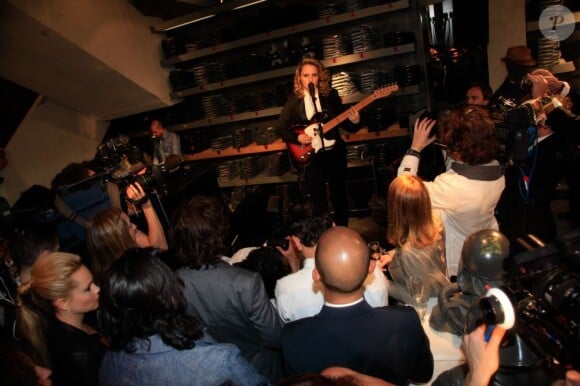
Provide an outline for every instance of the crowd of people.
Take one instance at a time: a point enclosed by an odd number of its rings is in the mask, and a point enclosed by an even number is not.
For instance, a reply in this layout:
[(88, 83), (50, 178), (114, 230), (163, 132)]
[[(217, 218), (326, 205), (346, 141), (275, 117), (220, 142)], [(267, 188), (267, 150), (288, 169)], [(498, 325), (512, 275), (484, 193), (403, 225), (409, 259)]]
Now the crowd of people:
[[(265, 248), (261, 245), (231, 256), (229, 238), (231, 211), (220, 197), (195, 195), (178, 204), (165, 227), (145, 188), (137, 181), (125, 186), (123, 196), (145, 219), (137, 225), (124, 204), (93, 208), (83, 224), (84, 247), (77, 253), (61, 251), (56, 229), (31, 224), (13, 232), (4, 261), (10, 269), (2, 278), (4, 320), (0, 364), (9, 384), (100, 385), (402, 385), (429, 382), (435, 373), (433, 353), (422, 320), (413, 306), (407, 279), (420, 274), (428, 297), (435, 297), (455, 280), (461, 269), (464, 241), (480, 230), (505, 230), (509, 241), (534, 228), (526, 220), (505, 214), (502, 203), (515, 210), (507, 194), (511, 176), (497, 157), (499, 142), (489, 103), (498, 97), (483, 82), (466, 85), (466, 103), (443, 114), (438, 119), (420, 118), (414, 124), (410, 147), (402, 158), (387, 195), (387, 240), (392, 249), (375, 256), (363, 236), (349, 227), (344, 186), (344, 146), (337, 129), (326, 134), (333, 144), (316, 152), (304, 171), (307, 194), (314, 206), (288, 226), (287, 247)], [(308, 146), (314, 139), (306, 133), (290, 130), (295, 123), (310, 121), (321, 113), (326, 120), (345, 112), (345, 126), (353, 129), (361, 125), (359, 111), (343, 107), (336, 91), (329, 86), (329, 73), (317, 59), (306, 58), (295, 68), (295, 91), (282, 112), (277, 132), (287, 141)], [(500, 365), (500, 346), (507, 331), (497, 326), (489, 337), (484, 324), (461, 336), (469, 372), (459, 381), (468, 386), (488, 385)], [(570, 86), (544, 70), (533, 70), (534, 62), (523, 47), (507, 50), (505, 64), (525, 66), (516, 70), (532, 84), (527, 99), (571, 92)], [(443, 147), (446, 170), (429, 181), (419, 175), (422, 151), (436, 142)], [(175, 138), (155, 119), (150, 130), (158, 138), (157, 153), (177, 154)], [(536, 147), (547, 153), (548, 138), (558, 133), (545, 119), (538, 123)], [(540, 191), (530, 189), (533, 199), (524, 210), (544, 210)], [(570, 369), (565, 385), (580, 385), (580, 373)], [(545, 158), (534, 158), (534, 172), (548, 166)], [(549, 181), (545, 195), (554, 190), (554, 181)], [(555, 236), (549, 233), (540, 235), (550, 242)], [(509, 226), (503, 215), (519, 224)], [(437, 137), (431, 132), (438, 125)]]

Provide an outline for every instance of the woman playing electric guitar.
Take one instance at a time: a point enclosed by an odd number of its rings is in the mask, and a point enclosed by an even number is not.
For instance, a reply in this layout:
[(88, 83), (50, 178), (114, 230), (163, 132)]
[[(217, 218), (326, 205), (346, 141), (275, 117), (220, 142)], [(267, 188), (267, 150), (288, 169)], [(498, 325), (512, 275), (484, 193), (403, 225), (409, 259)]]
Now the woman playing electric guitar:
[[(330, 82), (331, 75), (319, 60), (312, 58), (304, 58), (296, 67), (294, 77), (294, 92), (288, 99), (280, 115), (276, 130), (277, 135), (283, 139), (287, 144), (295, 144), (297, 148), (313, 146), (317, 150), (308, 155), (307, 163), (302, 159), (297, 161), (304, 164), (304, 181), (303, 192), (309, 196), (313, 215), (318, 215), (330, 212), (327, 196), (327, 184), (334, 214), (335, 225), (348, 225), (348, 211), (346, 193), (345, 175), (347, 166), (346, 146), (339, 133), (339, 126), (334, 127), (323, 135), (325, 141), (321, 141), (317, 130), (323, 127), (323, 123), (344, 112), (347, 118), (340, 126), (350, 132), (356, 132), (360, 127), (360, 115), (358, 110), (354, 108), (347, 109), (343, 104), (337, 90), (332, 88)], [(296, 129), (297, 125), (306, 126), (310, 123), (317, 123), (310, 128), (314, 131)], [(311, 122), (314, 117), (316, 122)]]

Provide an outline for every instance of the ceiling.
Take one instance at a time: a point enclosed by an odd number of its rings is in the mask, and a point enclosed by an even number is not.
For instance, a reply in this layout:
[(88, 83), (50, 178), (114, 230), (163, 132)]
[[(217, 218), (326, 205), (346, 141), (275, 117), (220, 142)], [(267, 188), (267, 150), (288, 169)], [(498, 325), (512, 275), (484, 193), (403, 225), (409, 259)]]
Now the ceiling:
[[(150, 33), (160, 23), (170, 23), (181, 16), (224, 12), (252, 0), (111, 0), (104, 2), (79, 2), (75, 0), (0, 0), (0, 48), (6, 60), (0, 61), (0, 77), (71, 108), (76, 111), (97, 116), (101, 120), (110, 120), (171, 106), (175, 103), (169, 96), (171, 92), (168, 80), (169, 69), (160, 67), (161, 54), (159, 41), (163, 35)], [(144, 46), (148, 48), (147, 56), (130, 68), (125, 64), (134, 58), (130, 51), (125, 58), (118, 59), (124, 53), (120, 43), (115, 41), (117, 36), (126, 38), (122, 43), (137, 51)], [(126, 30), (117, 29), (115, 36), (109, 29), (136, 24), (140, 28), (132, 40), (122, 35)], [(147, 73), (142, 66), (150, 66)], [(131, 11), (131, 7), (139, 12)]]
[[(172, 105), (167, 70), (160, 67), (159, 36), (152, 35), (150, 28), (155, 19), (133, 12), (124, 0), (104, 2), (78, 2), (74, 0), (7, 0), (0, 2), (0, 48), (5, 59), (0, 62), (0, 77), (81, 113), (95, 116), (99, 120), (110, 120)], [(160, 10), (161, 0), (155, 9)]]
[(206, 8), (219, 4), (219, 0), (128, 0), (142, 15), (150, 17), (157, 17), (164, 21), (184, 15), (188, 13), (200, 11)]

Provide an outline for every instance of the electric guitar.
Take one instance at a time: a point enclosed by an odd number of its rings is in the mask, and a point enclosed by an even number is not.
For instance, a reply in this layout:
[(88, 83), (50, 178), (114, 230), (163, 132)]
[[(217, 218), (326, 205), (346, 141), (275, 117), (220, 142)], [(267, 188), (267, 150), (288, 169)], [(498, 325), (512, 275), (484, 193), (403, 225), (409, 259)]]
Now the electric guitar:
[[(287, 147), (292, 160), (297, 163), (303, 165), (307, 164), (313, 155), (319, 151), (322, 147), (329, 148), (334, 146), (335, 140), (324, 139), (324, 134), (340, 124), (347, 118), (348, 109), (327, 122), (323, 124), (315, 122), (305, 127), (303, 126), (290, 128), (299, 135), (304, 133), (312, 138), (312, 142), (307, 145), (291, 143), (287, 143)], [(389, 96), (391, 93), (396, 92), (399, 88), (397, 84), (386, 86), (376, 90), (370, 95), (352, 107), (358, 111), (360, 111), (375, 100)], [(322, 135), (320, 135), (318, 128), (320, 124), (322, 127)]]

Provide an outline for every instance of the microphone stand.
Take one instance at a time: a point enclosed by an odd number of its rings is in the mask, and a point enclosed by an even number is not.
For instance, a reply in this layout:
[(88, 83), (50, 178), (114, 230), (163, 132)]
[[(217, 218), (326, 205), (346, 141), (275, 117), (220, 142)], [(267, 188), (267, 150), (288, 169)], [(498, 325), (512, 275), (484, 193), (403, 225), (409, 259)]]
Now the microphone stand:
[[(313, 83), (309, 83), (309, 91), (311, 95), (313, 106), (314, 104), (314, 109), (317, 125), (317, 130), (321, 143), (321, 151), (325, 153), (325, 147), (323, 134), (322, 119), (321, 112), (318, 111), (316, 101), (315, 93), (315, 89)], [(327, 182), (324, 183), (326, 194), (326, 199), (328, 203), (329, 193), (330, 195), (329, 187)], [(323, 166), (322, 167), (323, 173), (327, 173), (327, 167), (325, 166), (327, 162), (323, 162)], [(329, 207), (333, 210), (332, 206), (332, 202)]]
[(312, 87), (312, 90), (309, 90), (311, 96), (315, 114), (314, 114), (317, 124), (317, 130), (319, 137), (321, 141), (321, 150), (325, 152), (325, 147), (323, 135), (323, 131), (321, 119), (321, 114), (318, 110), (317, 107), (315, 94), (314, 87)]

